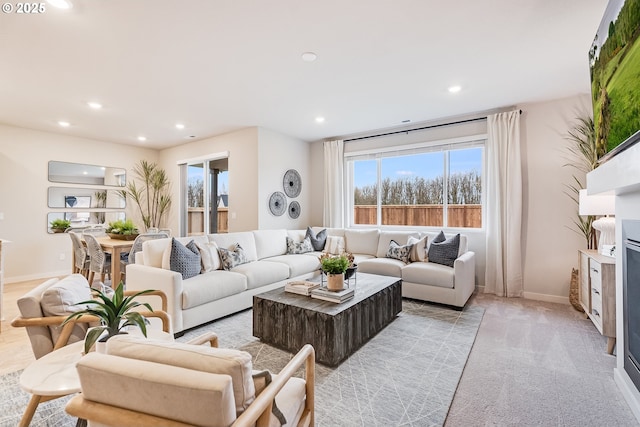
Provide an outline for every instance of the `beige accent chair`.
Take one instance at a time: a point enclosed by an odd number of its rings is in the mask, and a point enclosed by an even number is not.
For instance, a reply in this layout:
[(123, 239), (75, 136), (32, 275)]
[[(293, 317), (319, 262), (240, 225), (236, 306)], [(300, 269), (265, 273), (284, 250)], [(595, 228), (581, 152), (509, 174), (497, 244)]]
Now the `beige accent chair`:
[[(306, 344), (276, 376), (262, 388), (261, 380), (265, 372), (258, 373), (252, 370), (251, 355), (243, 351), (206, 347), (166, 341), (145, 340), (134, 336), (119, 336), (108, 340), (106, 354), (91, 353), (81, 359), (77, 366), (82, 392), (67, 403), (66, 410), (72, 416), (88, 420), (90, 426), (195, 426), (221, 427), (236, 426), (314, 426), (315, 351), (311, 345)], [(293, 376), (304, 364), (305, 370), (304, 379)]]
[[(68, 344), (83, 340), (89, 325), (98, 319), (92, 316), (83, 316), (74, 322), (69, 322), (64, 326), (60, 326), (68, 316), (83, 307), (73, 307), (79, 302), (92, 299), (92, 291), (86, 278), (80, 274), (73, 274), (61, 279), (54, 278), (46, 281), (18, 299), (17, 303), (20, 314), (10, 323), (14, 327), (25, 327), (30, 340), (33, 352), (36, 359), (41, 357)], [(154, 291), (149, 294), (161, 298), (161, 310), (141, 313), (146, 317), (156, 317), (162, 321), (162, 328), (164, 332), (171, 332), (170, 318), (166, 312), (167, 304), (166, 295), (160, 291)], [(132, 295), (138, 291), (124, 291), (125, 295)]]

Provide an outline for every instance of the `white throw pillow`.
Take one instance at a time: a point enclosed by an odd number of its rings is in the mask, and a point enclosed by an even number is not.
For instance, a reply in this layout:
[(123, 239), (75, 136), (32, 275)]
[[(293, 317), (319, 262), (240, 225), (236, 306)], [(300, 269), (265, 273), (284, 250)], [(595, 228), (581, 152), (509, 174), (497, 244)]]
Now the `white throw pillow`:
[(218, 250), (218, 245), (214, 242), (203, 243), (201, 242), (195, 242), (200, 252), (201, 256), (202, 269), (201, 273), (209, 272), (217, 270), (221, 268), (221, 264), (219, 255)]
[(413, 247), (410, 253), (410, 258), (411, 262), (423, 262), (428, 261), (427, 249), (428, 245), (429, 236), (426, 235), (419, 239), (414, 237), (408, 237), (407, 245), (412, 243)]
[(336, 236), (327, 236), (327, 238), (325, 246), (324, 251), (330, 254), (334, 254), (339, 255), (345, 251), (345, 241), (344, 237)]

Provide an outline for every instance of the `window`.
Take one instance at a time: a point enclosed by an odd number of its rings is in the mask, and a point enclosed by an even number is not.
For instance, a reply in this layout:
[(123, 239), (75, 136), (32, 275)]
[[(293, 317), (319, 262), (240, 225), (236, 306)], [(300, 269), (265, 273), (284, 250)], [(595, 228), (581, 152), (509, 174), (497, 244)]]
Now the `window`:
[(350, 186), (349, 197), (352, 215), (349, 222), (353, 225), (415, 226), (482, 228), (482, 181), (484, 142), (474, 142), (456, 146), (452, 144), (445, 148), (437, 147), (402, 150), (374, 154), (354, 155), (346, 159)]

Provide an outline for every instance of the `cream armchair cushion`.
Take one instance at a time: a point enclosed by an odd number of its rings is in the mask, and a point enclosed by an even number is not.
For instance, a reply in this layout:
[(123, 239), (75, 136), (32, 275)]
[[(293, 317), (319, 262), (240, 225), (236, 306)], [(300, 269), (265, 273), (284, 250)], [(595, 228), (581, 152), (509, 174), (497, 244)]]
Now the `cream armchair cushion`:
[(235, 407), (238, 414), (244, 411), (255, 398), (255, 389), (252, 376), (252, 359), (249, 353), (237, 350), (215, 348), (204, 346), (197, 346), (176, 342), (148, 339), (143, 339), (134, 336), (120, 335), (107, 340), (107, 354), (180, 367), (205, 372), (230, 376), (233, 383), (233, 393), (235, 401)]

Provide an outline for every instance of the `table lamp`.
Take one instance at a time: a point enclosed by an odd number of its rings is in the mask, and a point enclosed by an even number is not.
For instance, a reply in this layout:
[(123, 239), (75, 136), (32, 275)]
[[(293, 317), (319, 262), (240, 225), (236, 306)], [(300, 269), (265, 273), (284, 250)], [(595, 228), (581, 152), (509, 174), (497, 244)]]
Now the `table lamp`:
[(615, 195), (611, 194), (604, 194), (588, 195), (586, 189), (579, 190), (579, 215), (586, 215), (603, 216), (593, 221), (592, 227), (600, 232), (600, 236), (598, 240), (598, 252), (604, 255), (610, 256), (614, 256), (613, 250), (615, 246), (615, 218), (607, 216), (615, 213)]

